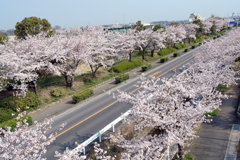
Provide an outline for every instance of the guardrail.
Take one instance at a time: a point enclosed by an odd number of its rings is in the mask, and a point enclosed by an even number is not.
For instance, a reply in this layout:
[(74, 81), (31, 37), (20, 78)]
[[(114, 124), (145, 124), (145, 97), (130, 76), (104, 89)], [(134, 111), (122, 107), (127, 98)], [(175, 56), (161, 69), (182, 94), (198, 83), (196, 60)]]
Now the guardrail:
[(172, 160), (177, 152), (178, 150), (178, 148), (177, 144), (173, 144), (175, 145), (169, 146), (168, 147), (161, 157), (160, 160)]
[(76, 147), (76, 148), (72, 150), (70, 154), (74, 153), (72, 152), (76, 152), (78, 151), (82, 148), (84, 156), (85, 154), (85, 147), (92, 142), (98, 138), (99, 138), (99, 142), (101, 142), (101, 135), (111, 128), (113, 128), (113, 132), (115, 132), (115, 130), (114, 125), (118, 123), (119, 122), (124, 119), (125, 122), (125, 117), (129, 115), (131, 112), (131, 110), (129, 110), (123, 114), (112, 122), (96, 133), (88, 139), (81, 144)]
[[(129, 115), (133, 111), (129, 110), (123, 114), (112, 122), (96, 133), (88, 139), (79, 145), (74, 149), (71, 151), (70, 156), (73, 153), (78, 151), (82, 149), (83, 154), (85, 155), (85, 147), (92, 142), (98, 138), (99, 138), (99, 142), (101, 142), (101, 135), (111, 128), (113, 128), (113, 132), (115, 132), (115, 130), (114, 125), (118, 123), (119, 122), (124, 119), (125, 121), (125, 117)], [(162, 160), (162, 158), (166, 158), (167, 155), (168, 160), (171, 157), (173, 157), (177, 151), (175, 148), (173, 153), (170, 153), (172, 147), (173, 148), (176, 146), (169, 146), (167, 150), (168, 150), (168, 154), (166, 155), (165, 152), (161, 158)], [(188, 68), (186, 69), (181, 73), (179, 75), (186, 73), (188, 70)], [(150, 99), (151, 99), (153, 95), (151, 95), (147, 98)]]

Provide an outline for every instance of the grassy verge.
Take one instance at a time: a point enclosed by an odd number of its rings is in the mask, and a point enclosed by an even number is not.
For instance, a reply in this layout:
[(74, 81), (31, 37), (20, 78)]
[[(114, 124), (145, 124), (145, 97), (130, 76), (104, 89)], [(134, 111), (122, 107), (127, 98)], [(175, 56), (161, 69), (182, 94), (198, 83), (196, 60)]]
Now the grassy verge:
[(220, 85), (215, 89), (220, 90), (226, 90), (230, 88), (230, 86), (227, 87), (227, 85)]
[(218, 113), (218, 109), (216, 109), (212, 112), (209, 112), (204, 115), (207, 116), (209, 115), (212, 116), (216, 116)]

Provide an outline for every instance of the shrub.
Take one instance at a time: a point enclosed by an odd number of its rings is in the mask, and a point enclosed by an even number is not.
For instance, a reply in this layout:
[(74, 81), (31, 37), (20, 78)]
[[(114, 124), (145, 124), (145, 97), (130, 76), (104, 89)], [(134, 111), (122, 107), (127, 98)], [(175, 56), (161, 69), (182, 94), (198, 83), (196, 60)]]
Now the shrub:
[[(7, 126), (11, 127), (11, 130), (12, 132), (15, 127), (16, 129), (16, 123), (19, 121), (15, 118), (11, 119), (1, 124), (0, 123), (0, 128), (6, 129), (4, 128)], [(33, 124), (32, 119), (33, 118), (29, 115), (26, 115), (22, 117), (21, 120), (27, 119), (27, 124), (28, 122), (29, 126)]]
[(51, 96), (56, 97), (60, 97), (64, 95), (65, 95), (65, 91), (63, 89), (57, 88), (55, 88), (50, 92)]
[(129, 79), (129, 74), (123, 74), (115, 78), (115, 82), (116, 81), (115, 83), (117, 83), (115, 84), (120, 83), (128, 79)]
[(18, 97), (8, 97), (0, 101), (0, 108), (4, 108), (11, 109), (14, 111), (17, 111), (17, 108), (19, 108), (22, 110), (20, 111), (26, 110), (26, 107), (30, 107), (35, 108), (39, 105), (41, 104), (41, 102), (39, 98), (35, 93), (31, 92), (27, 92), (26, 96), (23, 98), (22, 96)]
[(187, 52), (191, 49), (187, 48), (183, 51), (186, 52)]
[(184, 48), (186, 47), (186, 44), (183, 43), (181, 44), (183, 49)]
[(142, 61), (139, 59), (133, 59), (132, 62), (126, 61), (125, 61), (113, 66), (113, 71), (119, 73), (129, 69), (132, 69), (141, 65), (142, 65)]
[(218, 37), (213, 37), (213, 39), (216, 39)]
[(176, 50), (172, 47), (169, 47), (169, 50), (172, 52)]
[(168, 54), (172, 51), (166, 48), (161, 50), (158, 52), (158, 55), (163, 56)]
[(138, 59), (132, 59), (132, 63), (134, 63), (135, 67), (141, 66), (142, 64), (142, 60)]
[(199, 45), (202, 45), (202, 43), (199, 43)]
[(180, 44), (176, 44), (175, 47), (177, 50), (182, 49), (182, 45)]
[(15, 104), (14, 100), (15, 102), (16, 97), (10, 97), (12, 96), (5, 98), (1, 100), (0, 101), (0, 108), (12, 109), (16, 110)]
[(163, 49), (158, 52), (158, 55), (163, 56), (168, 54), (174, 51), (175, 51), (175, 49), (171, 47)]
[(148, 65), (144, 65), (142, 68), (142, 72), (146, 71), (152, 68), (152, 65), (151, 64), (146, 64)]
[(192, 45), (191, 48), (193, 49), (197, 47), (196, 45)]
[(174, 57), (180, 56), (180, 52), (176, 52), (175, 54), (174, 52)]
[(161, 62), (163, 63), (169, 60), (169, 58), (168, 57), (164, 57), (160, 59), (160, 63)]
[(199, 37), (199, 39), (195, 39), (194, 42), (195, 43), (200, 43), (202, 41)]
[(37, 108), (37, 106), (41, 104), (41, 102), (39, 98), (35, 93), (31, 92), (27, 92), (26, 96), (24, 97), (25, 98), (21, 97), (16, 100), (15, 101), (15, 107), (18, 108), (23, 109), (21, 110), (26, 110), (26, 107)]
[(77, 103), (88, 98), (92, 95), (93, 95), (93, 90), (89, 89), (86, 90), (82, 92), (78, 93), (77, 93), (72, 96), (72, 102), (76, 104)]
[(10, 109), (0, 108), (0, 123), (2, 123), (11, 119), (14, 118), (12, 115), (13, 112), (16, 116), (16, 112), (14, 112), (14, 111)]

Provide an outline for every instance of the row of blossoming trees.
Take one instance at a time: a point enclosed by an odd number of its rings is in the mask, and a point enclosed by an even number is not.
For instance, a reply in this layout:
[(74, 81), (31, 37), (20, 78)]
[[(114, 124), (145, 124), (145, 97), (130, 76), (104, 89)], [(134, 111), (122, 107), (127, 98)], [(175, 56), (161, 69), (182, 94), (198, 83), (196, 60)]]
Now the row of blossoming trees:
[[(96, 72), (101, 67), (106, 67), (114, 64), (114, 57), (122, 58), (125, 57), (129, 57), (129, 62), (131, 59), (133, 50), (137, 48), (141, 52), (143, 61), (145, 57), (145, 49), (151, 49), (151, 56), (153, 56), (154, 50), (165, 48), (165, 42), (169, 41), (172, 43), (182, 42), (186, 38), (191, 38), (195, 39), (196, 30), (199, 26), (191, 23), (189, 24), (183, 24), (168, 26), (165, 30), (161, 29), (154, 32), (152, 29), (149, 29), (138, 31), (131, 29), (123, 33), (104, 32), (103, 28), (99, 26), (95, 27), (88, 27), (85, 29), (76, 28), (56, 31), (56, 35), (49, 38), (46, 38), (47, 33), (43, 33), (36, 36), (29, 36), (24, 39), (26, 40), (15, 40), (10, 42), (6, 42), (5, 45), (0, 45), (0, 77), (1, 90), (4, 89), (4, 84), (6, 85), (10, 81), (5, 81), (6, 79), (13, 80), (11, 84), (14, 89), (21, 89), (25, 93), (29, 84), (34, 85), (36, 90), (37, 81), (39, 74), (42, 70), (53, 75), (59, 75), (63, 76), (67, 87), (71, 87), (75, 76), (82, 74), (76, 71), (79, 65), (84, 63), (90, 68), (93, 78), (96, 78)], [(210, 19), (203, 22), (206, 33), (214, 23), (220, 31), (223, 27), (223, 25), (230, 21), (229, 19), (223, 20), (216, 20)]]
[[(121, 92), (118, 98), (121, 101), (133, 104), (134, 115), (136, 120), (135, 129), (140, 131), (147, 126), (154, 127), (160, 130), (162, 134), (152, 136), (148, 136), (143, 139), (126, 140), (120, 135), (117, 137), (111, 137), (120, 147), (128, 149), (122, 155), (122, 159), (149, 159), (160, 158), (162, 150), (173, 143), (177, 143), (180, 148), (186, 146), (188, 141), (195, 137), (195, 133), (192, 129), (199, 123), (207, 120), (204, 114), (218, 108), (221, 103), (221, 98), (227, 97), (218, 92), (214, 92), (214, 88), (220, 84), (229, 84), (234, 83), (233, 61), (239, 55), (239, 29), (229, 33), (224, 38), (208, 43), (201, 47), (195, 58), (195, 63), (191, 64), (187, 73), (180, 76), (176, 76), (169, 80), (162, 79), (163, 85), (158, 85), (158, 80), (149, 84), (147, 78), (142, 77), (141, 82), (144, 86), (145, 90), (135, 95), (131, 95)], [(142, 53), (144, 60), (144, 49), (160, 45), (155, 48), (165, 47), (162, 42), (167, 38), (175, 42), (181, 41), (187, 37), (194, 37), (194, 28), (198, 26), (190, 24), (182, 25), (166, 27), (166, 34), (161, 30), (154, 32), (151, 30), (146, 30), (138, 32), (130, 30), (123, 34), (117, 34), (105, 33), (101, 27), (89, 27), (85, 29), (72, 29), (67, 31), (60, 31), (54, 36), (49, 38), (45, 38), (44, 34), (32, 37), (29, 36), (26, 40), (17, 40), (0, 45), (0, 59), (2, 79), (12, 79), (22, 83), (15, 83), (16, 87), (26, 91), (27, 85), (31, 82), (36, 84), (39, 70), (44, 70), (55, 75), (61, 75), (65, 77), (67, 86), (71, 87), (74, 76), (81, 74), (76, 72), (76, 68), (82, 63), (86, 63), (92, 69), (93, 77), (97, 70), (101, 66), (113, 65), (112, 57), (116, 56), (120, 57), (124, 55), (131, 57), (131, 53), (134, 47), (138, 47)], [(0, 139), (1, 157), (7, 159), (16, 159), (25, 157), (27, 159), (40, 159), (42, 154), (46, 153), (46, 146), (53, 142), (55, 133), (49, 137), (43, 136), (51, 127), (52, 121), (47, 120), (42, 124), (36, 123), (37, 129), (29, 130), (25, 120), (18, 122), (16, 130), (12, 131), (8, 128), (5, 130), (0, 128), (0, 132), (3, 136)], [(63, 159), (78, 159), (85, 158), (67, 150), (63, 155), (57, 153), (57, 156)], [(100, 156), (105, 156), (101, 149), (96, 146), (96, 153)], [(197, 99), (201, 94), (202, 98), (201, 103)], [(18, 118), (22, 117), (25, 113), (21, 113)], [(152, 98), (148, 99), (150, 93)]]
[[(162, 156), (162, 151), (173, 144), (177, 144), (179, 151), (179, 159), (182, 159), (183, 153), (182, 154), (183, 147), (186, 147), (190, 145), (193, 139), (197, 137), (194, 128), (203, 122), (210, 123), (212, 120), (204, 114), (219, 108), (222, 102), (222, 99), (229, 97), (214, 89), (219, 85), (227, 85), (236, 84), (235, 81), (239, 76), (239, 71), (235, 72), (233, 69), (234, 67), (234, 60), (240, 56), (240, 29), (236, 29), (220, 39), (212, 41), (198, 48), (195, 55), (194, 62), (190, 63), (187, 72), (181, 75), (177, 75), (170, 79), (157, 79), (156, 81), (150, 80), (142, 76), (139, 83), (145, 89), (133, 95), (119, 91), (120, 95), (117, 97), (119, 101), (129, 103), (133, 105), (132, 111), (133, 115), (130, 120), (134, 125), (134, 130), (137, 131), (134, 139), (127, 140), (119, 133), (118, 137), (110, 136), (110, 139), (115, 142), (117, 146), (125, 149), (121, 156), (121, 159), (158, 159)], [(141, 132), (146, 127), (150, 127), (159, 130), (159, 134), (153, 135), (149, 135), (138, 140), (138, 137)], [(65, 159), (74, 157), (77, 159), (84, 159), (84, 156), (80, 157), (79, 158), (78, 153), (67, 150), (62, 154), (57, 154), (61, 159)], [(97, 158), (102, 159), (114, 159), (114, 157), (108, 156), (106, 151), (102, 150), (97, 144), (95, 150)]]

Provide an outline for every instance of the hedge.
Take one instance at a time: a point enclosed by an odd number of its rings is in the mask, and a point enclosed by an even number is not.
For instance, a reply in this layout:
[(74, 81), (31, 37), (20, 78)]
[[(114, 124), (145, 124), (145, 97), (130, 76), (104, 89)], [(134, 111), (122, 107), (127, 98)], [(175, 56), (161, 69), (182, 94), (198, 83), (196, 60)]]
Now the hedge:
[(183, 43), (181, 44), (183, 49), (184, 48), (186, 47), (186, 44)]
[(163, 49), (158, 52), (158, 55), (163, 56), (168, 54), (174, 51), (175, 51), (175, 49), (171, 47)]
[(115, 78), (115, 82), (116, 81), (115, 83), (117, 83), (115, 84), (120, 83), (128, 79), (129, 79), (129, 74), (123, 74)]
[[(11, 127), (11, 130), (12, 132), (15, 127), (16, 129), (16, 123), (20, 120), (18, 120), (15, 118), (12, 119), (7, 121), (1, 124), (0, 125), (1, 128), (5, 129), (6, 126)], [(26, 115), (22, 117), (21, 120), (23, 120), (27, 118), (27, 122), (29, 125), (29, 126), (33, 124), (32, 119), (33, 118), (29, 115)]]
[(196, 45), (192, 45), (191, 48), (193, 49), (197, 47)]
[(65, 95), (65, 91), (64, 90), (57, 87), (58, 88), (55, 88), (50, 92), (51, 96), (56, 97), (60, 97), (64, 95)]
[(168, 57), (164, 57), (160, 59), (160, 63), (161, 62), (163, 63), (169, 60), (169, 58)]
[(180, 56), (180, 52), (176, 52), (175, 54), (174, 52), (174, 57)]
[(152, 65), (151, 64), (146, 64), (148, 65), (144, 65), (142, 68), (142, 72), (146, 71), (152, 68)]
[(93, 90), (89, 89), (86, 90), (82, 92), (78, 93), (77, 93), (72, 96), (72, 102), (76, 104), (77, 103), (88, 98), (92, 95), (93, 95)]
[(176, 44), (175, 47), (177, 50), (182, 49), (182, 45), (180, 44)]
[(187, 48), (183, 51), (186, 52), (187, 52), (191, 49)]
[(15, 111), (17, 111), (17, 108), (20, 108), (22, 110), (26, 110), (26, 107), (30, 107), (37, 108), (37, 106), (41, 104), (41, 102), (39, 98), (35, 93), (31, 92), (27, 92), (26, 96), (23, 98), (22, 96), (18, 97), (8, 97), (2, 100), (0, 100), (0, 108), (4, 108), (11, 109)]
[(199, 37), (199, 39), (195, 39), (194, 42), (195, 43), (200, 43), (202, 41)]
[(119, 73), (129, 69), (132, 69), (142, 65), (142, 61), (139, 59), (132, 59), (132, 62), (126, 61), (125, 61), (113, 66), (113, 71)]
[(169, 50), (172, 52), (176, 50), (172, 47), (169, 47)]

